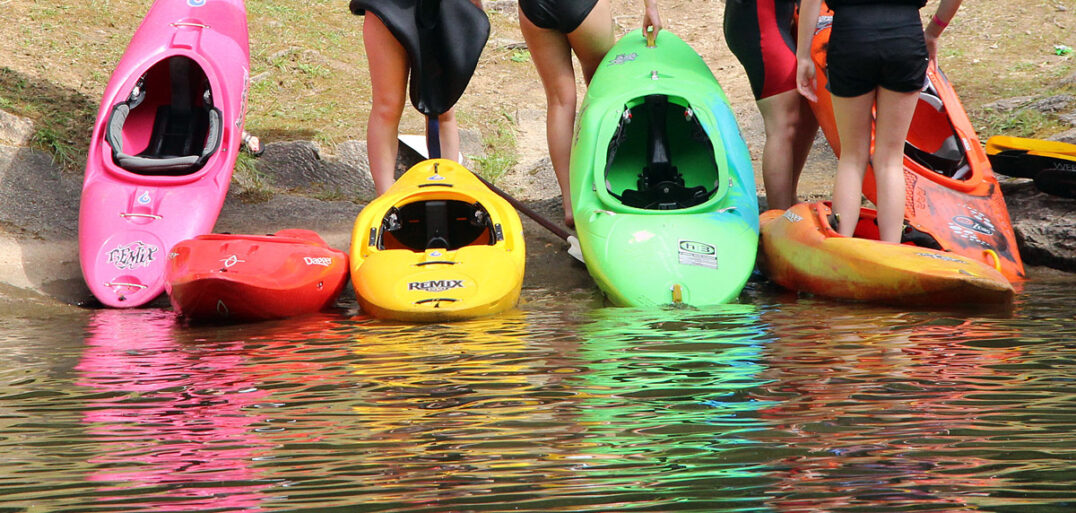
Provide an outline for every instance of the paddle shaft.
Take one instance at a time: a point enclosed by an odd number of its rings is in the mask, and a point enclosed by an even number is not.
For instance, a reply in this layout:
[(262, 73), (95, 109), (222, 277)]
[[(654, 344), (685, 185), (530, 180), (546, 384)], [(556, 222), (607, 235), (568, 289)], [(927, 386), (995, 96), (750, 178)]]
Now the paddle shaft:
[[(515, 208), (562, 239), (568, 242), (570, 234), (566, 231), (540, 215), (501, 189), (491, 183), (477, 173), (473, 173), (481, 182), (494, 192), (506, 200)], [(438, 129), (439, 131), (437, 116), (427, 116), (427, 149), (429, 158), (440, 158), (441, 154)]]

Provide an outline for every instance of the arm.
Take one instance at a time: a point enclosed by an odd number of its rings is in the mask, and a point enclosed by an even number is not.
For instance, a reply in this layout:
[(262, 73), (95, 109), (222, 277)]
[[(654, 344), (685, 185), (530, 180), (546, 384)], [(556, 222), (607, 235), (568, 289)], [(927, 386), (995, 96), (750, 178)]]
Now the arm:
[[(644, 34), (647, 38), (648, 46), (654, 46), (654, 41), (656, 40), (657, 34), (662, 28), (662, 22), (657, 7), (657, 0), (644, 0), (644, 14), (642, 28)], [(648, 30), (652, 28), (652, 33)]]
[(944, 29), (955, 15), (961, 3), (961, 0), (941, 0), (937, 10), (924, 31), (925, 40), (930, 61), (936, 64), (937, 58), (937, 41)]
[(811, 57), (811, 47), (814, 36), (821, 7), (821, 0), (802, 0), (800, 7), (800, 14), (798, 26), (796, 54), (797, 58), (797, 69), (796, 82), (798, 91), (809, 100), (813, 102), (817, 101), (817, 96), (815, 92), (815, 65)]

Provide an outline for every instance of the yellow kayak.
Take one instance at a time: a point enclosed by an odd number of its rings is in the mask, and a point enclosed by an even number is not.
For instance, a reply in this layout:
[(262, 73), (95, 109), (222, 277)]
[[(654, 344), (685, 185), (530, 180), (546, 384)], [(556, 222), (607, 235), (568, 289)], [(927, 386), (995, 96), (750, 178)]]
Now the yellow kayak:
[(508, 202), (491, 191), (463, 166), (445, 158), (422, 161), (410, 169), (384, 194), (367, 205), (359, 214), (354, 225), (350, 255), (352, 280), (361, 309), (375, 317), (407, 321), (436, 321), (464, 319), (494, 314), (515, 306), (519, 297), (524, 273), (525, 249), (520, 218)]

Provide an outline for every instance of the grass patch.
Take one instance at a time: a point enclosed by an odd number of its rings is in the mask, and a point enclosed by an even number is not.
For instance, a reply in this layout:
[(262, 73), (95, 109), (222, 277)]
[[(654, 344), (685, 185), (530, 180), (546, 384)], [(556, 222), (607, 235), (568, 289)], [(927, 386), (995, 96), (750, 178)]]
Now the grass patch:
[(477, 172), (490, 181), (494, 182), (510, 170), (518, 161), (514, 128), (514, 119), (507, 113), (503, 111), (501, 116), (488, 126), (493, 131), (483, 138), (483, 144), (486, 150), (486, 156), (468, 156), (477, 166)]
[(36, 81), (5, 67), (0, 70), (0, 105), (5, 111), (32, 120), (35, 130), (31, 138), (31, 145), (35, 148), (50, 154), (56, 164), (69, 171), (81, 171), (85, 162), (94, 120), (96, 116), (97, 103), (74, 91), (65, 89), (48, 82)]
[(242, 190), (237, 196), (245, 203), (262, 203), (270, 200), (273, 196), (273, 192), (269, 178), (257, 169), (256, 158), (242, 150), (238, 155), (232, 178), (233, 182), (242, 186)]
[(82, 164), (85, 159), (85, 152), (80, 152), (73, 142), (65, 138), (65, 134), (47, 125), (35, 131), (30, 143), (36, 148), (50, 154), (54, 163), (66, 169), (72, 169)]

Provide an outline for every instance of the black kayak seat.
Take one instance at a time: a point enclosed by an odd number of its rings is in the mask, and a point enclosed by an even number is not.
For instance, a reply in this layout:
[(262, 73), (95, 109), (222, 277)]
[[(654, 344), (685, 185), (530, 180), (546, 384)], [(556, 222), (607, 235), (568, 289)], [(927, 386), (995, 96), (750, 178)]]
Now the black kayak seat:
[(425, 218), (426, 238), (425, 249), (433, 249), (435, 248), (446, 249), (450, 247), (449, 239), (448, 220), (448, 215), (446, 201), (442, 200), (425, 201), (426, 220)]
[(375, 237), (378, 249), (406, 249), (419, 252), (431, 249), (457, 250), (465, 246), (480, 245), (493, 245), (503, 239), (503, 235), (498, 235), (499, 225), (495, 224), (482, 204), (478, 202), (471, 203), (453, 199), (433, 199), (413, 202), (388, 209), (380, 226), (380, 237)]
[(619, 198), (626, 205), (638, 208), (662, 210), (668, 210), (685, 208), (705, 202), (711, 194), (704, 186), (686, 187), (683, 176), (673, 162), (666, 125), (669, 102), (666, 95), (648, 95), (644, 99), (649, 121), (647, 135), (646, 164), (637, 179), (637, 189), (625, 189)]
[(111, 148), (114, 162), (122, 168), (135, 173), (149, 175), (179, 175), (191, 173), (200, 169), (219, 148), (222, 141), (222, 113), (212, 105), (212, 95), (207, 86), (200, 92), (201, 104), (195, 104), (191, 86), (193, 61), (184, 57), (172, 57), (168, 61), (171, 95), (169, 103), (157, 106), (149, 142), (145, 149), (134, 155), (128, 154), (123, 147), (123, 130), (130, 113), (144, 101), (147, 95), (145, 77), (139, 80), (126, 101), (115, 105), (106, 124), (105, 140)]

